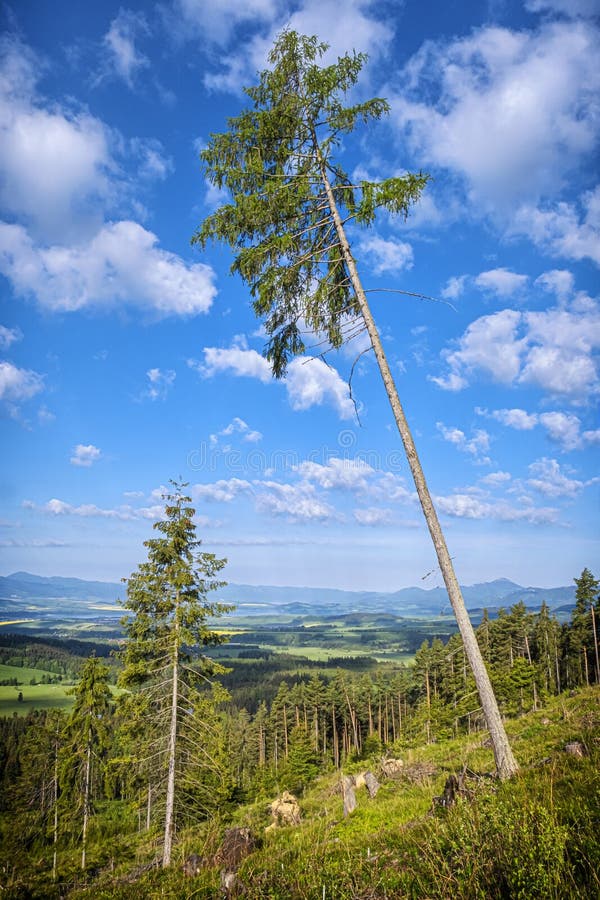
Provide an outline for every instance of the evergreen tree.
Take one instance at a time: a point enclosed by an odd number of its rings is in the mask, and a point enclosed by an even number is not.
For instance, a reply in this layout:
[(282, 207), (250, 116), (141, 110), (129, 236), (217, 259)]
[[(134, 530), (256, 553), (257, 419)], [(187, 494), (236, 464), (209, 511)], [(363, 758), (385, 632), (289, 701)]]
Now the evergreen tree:
[[(165, 495), (165, 518), (154, 525), (160, 536), (147, 540), (148, 558), (127, 581), (127, 598), (123, 604), (131, 615), (122, 619), (126, 636), (121, 683), (130, 688), (146, 689), (154, 726), (154, 744), (148, 782), (165, 788), (163, 866), (170, 865), (177, 810), (185, 807), (185, 800), (190, 794), (189, 776), (190, 759), (203, 758), (205, 773), (212, 778), (224, 758), (210, 732), (214, 725), (212, 709), (222, 696), (210, 699), (207, 689), (212, 677), (226, 672), (222, 666), (199, 654), (199, 648), (222, 643), (226, 638), (209, 628), (206, 619), (228, 612), (231, 607), (207, 599), (208, 594), (225, 585), (215, 577), (227, 562), (208, 552), (200, 552), (191, 499), (182, 492), (186, 485), (173, 482), (173, 492)], [(203, 728), (196, 718), (196, 710), (204, 710), (207, 728)], [(202, 766), (194, 764), (195, 777), (199, 779)]]
[(282, 780), (286, 788), (296, 793), (300, 792), (318, 775), (320, 767), (318, 757), (310, 737), (302, 726), (296, 726), (291, 730), (288, 759), (286, 763)]
[(65, 762), (64, 773), (64, 783), (68, 788), (63, 799), (79, 795), (81, 801), (82, 829), (81, 843), (82, 847), (81, 868), (85, 870), (89, 821), (93, 811), (92, 798), (102, 752), (105, 749), (108, 737), (111, 693), (108, 681), (110, 672), (108, 667), (95, 656), (91, 656), (83, 667), (78, 684), (70, 691), (75, 697), (75, 702), (67, 724), (67, 736), (70, 752)]
[(572, 616), (567, 649), (571, 664), (571, 670), (578, 673), (577, 679), (579, 683), (589, 684), (595, 681), (600, 684), (600, 667), (598, 659), (598, 651), (597, 616), (600, 597), (600, 583), (592, 574), (588, 568), (584, 568), (579, 578), (574, 579), (576, 587), (576, 603)]
[(338, 349), (346, 338), (366, 329), (385, 386), (452, 605), (476, 681), (491, 736), (499, 777), (509, 777), (519, 769), (514, 759), (415, 446), (347, 236), (346, 223), (372, 224), (378, 209), (406, 216), (429, 179), (421, 173), (354, 185), (333, 154), (358, 122), (381, 118), (390, 108), (380, 97), (348, 107), (341, 100), (355, 86), (366, 56), (349, 53), (327, 68), (317, 64), (328, 46), (289, 30), (279, 36), (270, 55), (272, 69), (262, 72), (258, 86), (245, 89), (254, 105), (229, 122), (229, 131), (211, 136), (208, 148), (201, 153), (210, 181), (219, 188), (228, 187), (233, 199), (206, 219), (192, 240), (203, 246), (211, 239), (226, 241), (237, 254), (231, 269), (250, 285), (256, 314), (264, 319), (269, 339), (266, 353), (276, 377), (284, 376), (289, 358), (306, 350), (301, 332), (307, 327)]

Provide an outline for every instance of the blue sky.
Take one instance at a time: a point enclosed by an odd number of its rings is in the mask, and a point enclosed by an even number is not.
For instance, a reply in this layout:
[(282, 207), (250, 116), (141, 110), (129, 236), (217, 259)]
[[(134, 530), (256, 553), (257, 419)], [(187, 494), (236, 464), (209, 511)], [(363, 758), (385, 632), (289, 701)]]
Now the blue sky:
[[(383, 215), (372, 229), (352, 231), (353, 246), (446, 534), (459, 579), (466, 584), (504, 576), (526, 585), (563, 585), (598, 560), (598, 457), (600, 198), (597, 161), (600, 131), (599, 0), (542, 0), (475, 2), (345, 0), (342, 13), (334, 0), (168, 0), (137, 3), (25, 0), (3, 8), (0, 83), (0, 396), (3, 457), (0, 497), (0, 570), (118, 580), (137, 567), (170, 477), (189, 481), (204, 547), (230, 559), (225, 576), (235, 582), (392, 590), (415, 583), (430, 588), (442, 583), (378, 371), (369, 353), (356, 366), (352, 387), (360, 409), (359, 425), (346, 387), (352, 364), (364, 345), (360, 337), (324, 362), (310, 353), (291, 364), (286, 381), (274, 383), (261, 353), (265, 340), (243, 284), (229, 275), (230, 256), (224, 248), (192, 249), (189, 239), (202, 219), (224, 199), (204, 179), (197, 152), (246, 102), (241, 88), (255, 80), (275, 35), (286, 25), (329, 42), (332, 55), (355, 49), (369, 54), (358, 92), (389, 99), (391, 115), (345, 141), (342, 163), (357, 177), (382, 177), (422, 168), (434, 178), (406, 224)], [(423, 293), (439, 302), (381, 291), (377, 288)]]

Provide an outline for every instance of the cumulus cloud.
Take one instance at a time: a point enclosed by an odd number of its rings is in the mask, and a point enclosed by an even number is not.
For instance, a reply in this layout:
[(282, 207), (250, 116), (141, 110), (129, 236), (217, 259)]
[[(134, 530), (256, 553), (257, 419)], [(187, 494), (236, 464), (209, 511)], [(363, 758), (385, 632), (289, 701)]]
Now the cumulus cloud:
[(369, 527), (373, 527), (390, 523), (392, 519), (392, 512), (390, 509), (374, 507), (358, 509), (353, 510), (354, 518), (359, 525)]
[(32, 370), (20, 368), (7, 361), (0, 361), (0, 401), (6, 405), (11, 415), (15, 415), (19, 405), (35, 396), (44, 389), (43, 376)]
[(19, 328), (10, 328), (0, 325), (0, 349), (7, 349), (14, 343), (22, 339), (23, 335)]
[(554, 459), (545, 457), (536, 461), (529, 466), (529, 471), (532, 477), (528, 478), (528, 485), (546, 496), (554, 498), (563, 497), (573, 498), (579, 494), (584, 487), (584, 483), (570, 477), (562, 471), (559, 463)]
[(442, 354), (450, 371), (444, 376), (430, 378), (443, 389), (456, 391), (465, 388), (471, 378), (482, 373), (493, 380), (507, 385), (530, 384), (553, 396), (561, 396), (576, 404), (583, 404), (600, 389), (595, 353), (600, 345), (600, 314), (597, 304), (588, 299), (582, 303), (575, 302), (570, 308), (556, 307), (540, 312), (520, 312), (508, 309), (475, 320), (456, 343), (456, 349), (444, 350)]
[(265, 384), (272, 380), (272, 373), (270, 365), (266, 359), (255, 350), (249, 349), (243, 345), (236, 345), (229, 348), (204, 347), (204, 361), (188, 360), (188, 365), (196, 371), (203, 377), (209, 378), (222, 373), (229, 373), (236, 376), (256, 378)]
[(482, 483), (493, 487), (501, 485), (511, 481), (512, 477), (510, 473), (503, 471), (496, 471), (485, 476), (480, 479)]
[(239, 434), (245, 442), (255, 443), (262, 439), (262, 435), (259, 431), (251, 429), (249, 425), (244, 420), (239, 417), (234, 417), (234, 419), (223, 429), (215, 434), (210, 434), (210, 443), (217, 446), (220, 437), (229, 437), (235, 434)]
[(516, 337), (522, 314), (514, 310), (506, 309), (490, 315), (481, 317), (470, 324), (462, 338), (458, 342), (458, 349), (451, 351), (445, 351), (443, 355), (450, 368), (449, 375), (442, 377), (431, 377), (432, 381), (447, 390), (460, 390), (468, 384), (468, 375), (475, 370), (482, 370), (501, 383), (510, 384), (517, 378), (521, 368), (521, 358), (525, 348), (523, 340)]
[(464, 293), (465, 285), (469, 275), (463, 274), (463, 275), (450, 277), (441, 292), (442, 297), (449, 300), (456, 300)]
[(523, 291), (528, 281), (528, 276), (513, 272), (503, 267), (502, 267), (480, 273), (474, 280), (475, 285), (485, 291), (491, 292), (503, 299), (507, 299), (515, 294)]
[(277, 517), (281, 516), (293, 521), (304, 522), (312, 520), (327, 521), (335, 518), (336, 514), (332, 506), (317, 496), (312, 486), (307, 484), (295, 485), (271, 481), (263, 481), (259, 483), (262, 489), (257, 496), (256, 504), (259, 511)]
[[(348, 387), (337, 371), (319, 358), (306, 356), (293, 359), (288, 367), (286, 376), (283, 380), (292, 410), (304, 411), (314, 406), (326, 404), (333, 405), (341, 419), (350, 419), (354, 414), (354, 407), (348, 392)], [(255, 378), (266, 384), (272, 380), (272, 371), (269, 362), (255, 350), (248, 349), (244, 341), (239, 341), (229, 348), (205, 347), (203, 361), (189, 360), (188, 365), (194, 369), (203, 377), (211, 377), (223, 373)]]
[(57, 106), (47, 109), (37, 103), (34, 95), (36, 74), (42, 66), (31, 50), (15, 39), (7, 36), (0, 44), (0, 201), (5, 210), (25, 220), (38, 237), (73, 236), (81, 226), (82, 217), (91, 215), (91, 207), (107, 200), (111, 194), (110, 175), (114, 168), (110, 147), (112, 140), (110, 132), (102, 122), (85, 112), (66, 111)]
[(555, 294), (559, 301), (564, 301), (573, 294), (575, 280), (572, 272), (565, 270), (559, 270), (555, 269), (542, 273), (535, 281), (535, 285), (540, 287), (546, 291)]
[(179, 37), (201, 37), (222, 45), (227, 44), (235, 29), (242, 24), (271, 22), (276, 16), (279, 5), (278, 0), (247, 0), (243, 4), (236, 0), (218, 0), (218, 2), (206, 2), (206, 0), (174, 0), (173, 8), (177, 23), (181, 22), (183, 27), (178, 32)]
[(388, 272), (399, 272), (413, 267), (413, 250), (410, 244), (393, 238), (385, 239), (377, 235), (373, 235), (360, 241), (359, 247), (368, 265), (377, 276)]
[(521, 431), (526, 431), (531, 430), (537, 425), (539, 418), (536, 413), (532, 414), (528, 413), (524, 410), (518, 408), (494, 410), (491, 413), (478, 407), (475, 411), (479, 414), (494, 419), (504, 425)]
[(236, 478), (232, 478), (227, 480), (223, 479), (216, 482), (204, 484), (199, 483), (192, 486), (191, 490), (193, 498), (203, 500), (229, 503), (241, 495), (251, 493), (253, 489), (251, 483), (245, 480)]
[(191, 315), (207, 312), (216, 294), (213, 269), (201, 263), (187, 263), (176, 255), (159, 247), (157, 236), (133, 221), (121, 221), (103, 226), (91, 239), (82, 244), (43, 246), (36, 245), (22, 226), (0, 222), (0, 272), (8, 278), (17, 294), (34, 297), (39, 305), (51, 311), (73, 311), (91, 307), (110, 308), (124, 304), (135, 306), (154, 316)]
[(307, 482), (312, 482), (327, 490), (333, 489), (355, 491), (363, 491), (367, 489), (369, 479), (376, 473), (373, 467), (359, 458), (350, 459), (330, 457), (325, 465), (307, 460), (294, 467), (295, 471)]
[(324, 59), (326, 63), (333, 63), (350, 48), (366, 52), (372, 60), (386, 53), (393, 35), (392, 29), (377, 12), (377, 7), (373, 0), (346, 0), (343, 16), (339, 14), (339, 7), (335, 0), (304, 0), (290, 13), (289, 7), (274, 0), (256, 0), (243, 4), (228, 0), (222, 4), (207, 5), (200, 0), (176, 0), (180, 8), (189, 11), (188, 20), (193, 28), (204, 28), (203, 21), (210, 16), (212, 21), (202, 33), (212, 35), (213, 40), (225, 45), (232, 37), (236, 28), (247, 23), (263, 27), (257, 33), (245, 35), (235, 51), (224, 57), (222, 71), (210, 73), (205, 77), (205, 84), (212, 89), (239, 93), (244, 86), (256, 80), (256, 72), (266, 68), (268, 54), (277, 35), (284, 28), (295, 30), (300, 34), (317, 35), (331, 46)]
[(435, 498), (436, 505), (441, 512), (453, 517), (479, 520), (484, 519), (494, 519), (506, 522), (524, 521), (533, 524), (546, 524), (556, 522), (558, 513), (554, 508), (515, 507), (503, 501), (493, 502), (485, 501), (471, 494), (459, 493), (447, 496), (439, 496)]
[(320, 358), (306, 357), (293, 359), (288, 368), (285, 382), (290, 404), (294, 410), (306, 410), (316, 405), (330, 404), (335, 408), (340, 418), (344, 420), (352, 418), (355, 413), (354, 406), (349, 396), (348, 385), (342, 379), (337, 370), (328, 365)]
[(480, 415), (495, 420), (508, 427), (521, 431), (530, 431), (540, 424), (545, 429), (550, 440), (557, 444), (565, 451), (575, 450), (596, 442), (596, 431), (590, 430), (581, 432), (582, 424), (580, 418), (573, 414), (560, 411), (550, 411), (538, 414), (528, 412), (519, 408), (507, 409), (501, 409), (490, 411), (477, 407), (476, 412)]
[(463, 431), (455, 427), (448, 427), (437, 421), (436, 426), (446, 441), (453, 444), (461, 451), (471, 455), (479, 462), (490, 462), (489, 458), (485, 455), (489, 449), (490, 443), (490, 436), (484, 429), (476, 429), (471, 438), (467, 438)]
[(407, 138), (413, 151), (426, 164), (447, 168), (464, 178), (473, 198), (509, 213), (516, 199), (557, 195), (569, 173), (594, 151), (600, 128), (600, 113), (596, 99), (600, 78), (598, 60), (598, 29), (584, 21), (559, 21), (542, 23), (537, 30), (515, 31), (495, 26), (482, 27), (463, 38), (425, 42), (398, 75), (399, 92), (391, 98), (394, 121)]
[(542, 250), (557, 256), (577, 261), (588, 258), (600, 266), (600, 184), (591, 191), (585, 192), (577, 203), (562, 201), (548, 205), (523, 204), (517, 211), (509, 229), (509, 235), (524, 235)]
[(71, 464), (78, 467), (91, 467), (93, 463), (97, 461), (102, 455), (100, 449), (91, 444), (87, 445), (77, 444), (73, 450), (73, 454), (70, 459)]

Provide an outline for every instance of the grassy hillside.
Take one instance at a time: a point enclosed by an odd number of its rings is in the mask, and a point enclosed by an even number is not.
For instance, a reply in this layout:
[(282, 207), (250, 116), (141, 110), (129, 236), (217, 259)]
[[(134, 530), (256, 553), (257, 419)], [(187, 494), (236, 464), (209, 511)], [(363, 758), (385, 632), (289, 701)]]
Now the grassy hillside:
[[(381, 778), (381, 790), (370, 800), (364, 789), (357, 791), (358, 808), (347, 818), (343, 818), (339, 775), (324, 775), (308, 786), (300, 798), (302, 824), (265, 833), (269, 820), (266, 807), (273, 796), (260, 795), (254, 803), (238, 807), (220, 823), (212, 822), (180, 836), (179, 863), (166, 872), (150, 867), (157, 851), (149, 836), (142, 838), (134, 855), (131, 843), (112, 844), (110, 854), (98, 852), (98, 876), (92, 887), (72, 890), (69, 897), (102, 899), (151, 897), (208, 899), (221, 897), (220, 868), (213, 859), (226, 826), (248, 825), (261, 844), (240, 866), (233, 895), (268, 900), (401, 900), (405, 898), (587, 898), (600, 895), (600, 727), (599, 688), (588, 688), (570, 697), (559, 697), (549, 701), (545, 708), (506, 723), (521, 770), (520, 776), (502, 785), (485, 775), (493, 769), (493, 759), (481, 733), (400, 752), (405, 765), (398, 778), (383, 780), (377, 756), (353, 762), (344, 772), (372, 770)], [(433, 797), (441, 795), (448, 776), (466, 770), (465, 793), (451, 809), (433, 805)], [(184, 859), (194, 852), (205, 861), (197, 877), (185, 878), (180, 867)], [(574, 740), (582, 743), (583, 757), (567, 754), (564, 746)]]

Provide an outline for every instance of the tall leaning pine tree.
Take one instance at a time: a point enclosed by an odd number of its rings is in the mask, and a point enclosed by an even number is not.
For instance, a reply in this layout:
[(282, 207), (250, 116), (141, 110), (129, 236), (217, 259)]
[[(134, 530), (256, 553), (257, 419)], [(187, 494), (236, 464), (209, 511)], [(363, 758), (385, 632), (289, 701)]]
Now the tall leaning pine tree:
[(153, 525), (160, 535), (145, 541), (149, 556), (127, 580), (127, 597), (123, 605), (130, 614), (123, 619), (126, 641), (122, 655), (124, 667), (119, 680), (124, 687), (148, 691), (147, 706), (154, 716), (149, 725), (154, 732), (153, 752), (147, 764), (153, 768), (152, 779), (164, 788), (164, 838), (162, 862), (164, 868), (170, 864), (176, 823), (177, 803), (189, 789), (187, 783), (191, 759), (199, 755), (213, 771), (217, 765), (209, 743), (193, 713), (209, 704), (212, 694), (207, 690), (212, 676), (224, 672), (223, 667), (201, 655), (200, 648), (221, 643), (226, 639), (209, 628), (206, 620), (232, 608), (209, 600), (207, 594), (225, 585), (215, 577), (227, 562), (208, 552), (200, 552), (191, 500), (183, 491), (186, 485), (173, 482), (173, 491), (164, 495), (166, 517)]
[(344, 105), (345, 97), (355, 84), (367, 57), (356, 53), (343, 55), (331, 66), (318, 64), (328, 45), (287, 30), (277, 38), (269, 58), (271, 68), (261, 73), (258, 85), (245, 90), (253, 105), (228, 122), (228, 131), (213, 135), (201, 155), (211, 184), (228, 190), (232, 199), (205, 219), (192, 240), (203, 247), (210, 240), (225, 241), (236, 255), (231, 269), (249, 284), (256, 314), (263, 319), (269, 337), (266, 352), (276, 378), (283, 377), (290, 357), (304, 352), (303, 329), (323, 335), (333, 348), (339, 348), (347, 337), (365, 327), (385, 386), (475, 680), (493, 744), (498, 775), (507, 779), (518, 770), (468, 614), (414, 443), (359, 274), (347, 232), (347, 224), (372, 225), (378, 209), (406, 216), (429, 179), (422, 173), (376, 181), (353, 183), (334, 154), (345, 136), (359, 123), (381, 118), (390, 109), (385, 99), (377, 98), (353, 105)]

